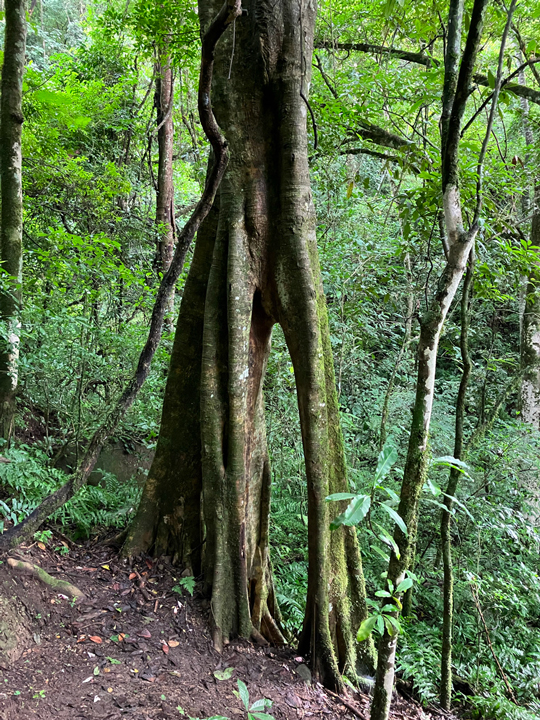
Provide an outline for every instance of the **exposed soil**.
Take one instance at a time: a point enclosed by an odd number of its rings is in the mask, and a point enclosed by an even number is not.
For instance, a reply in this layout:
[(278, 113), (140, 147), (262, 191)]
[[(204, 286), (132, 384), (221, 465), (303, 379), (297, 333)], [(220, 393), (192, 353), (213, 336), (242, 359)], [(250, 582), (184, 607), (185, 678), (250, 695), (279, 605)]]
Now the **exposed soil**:
[[(18, 551), (17, 556), (40, 566), (53, 576), (69, 581), (85, 593), (85, 599), (75, 602), (30, 577), (8, 568), (5, 556), (0, 567), (0, 720), (18, 720), (35, 717), (42, 720), (102, 718), (112, 720), (128, 717), (135, 720), (221, 717), (247, 718), (240, 699), (233, 693), (240, 678), (248, 687), (251, 703), (264, 697), (273, 701), (273, 708), (265, 710), (279, 720), (303, 718), (344, 719), (368, 716), (369, 696), (358, 693), (340, 699), (300, 677), (307, 670), (292, 648), (255, 647), (244, 641), (229, 644), (221, 655), (213, 649), (208, 629), (209, 606), (205, 600), (174, 591), (181, 574), (166, 558), (137, 560), (131, 564), (118, 558), (114, 551), (103, 545), (89, 543), (82, 546), (69, 546), (69, 554), (64, 556), (36, 544)], [(396, 696), (392, 719), (435, 718), (435, 713), (424, 712), (416, 705)], [(230, 678), (220, 681), (214, 673), (233, 668)]]

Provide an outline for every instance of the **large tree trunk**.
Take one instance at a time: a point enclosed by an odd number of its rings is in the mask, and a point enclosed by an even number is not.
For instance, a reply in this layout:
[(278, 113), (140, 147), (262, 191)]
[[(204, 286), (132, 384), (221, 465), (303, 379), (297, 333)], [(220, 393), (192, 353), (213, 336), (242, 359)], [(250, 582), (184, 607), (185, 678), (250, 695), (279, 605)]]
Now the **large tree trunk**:
[[(268, 543), (271, 475), (265, 435), (263, 387), (273, 323), (283, 327), (295, 371), (308, 485), (309, 552), (308, 603), (299, 650), (309, 656), (315, 676), (331, 688), (341, 688), (340, 670), (355, 675), (358, 661), (353, 635), (366, 614), (364, 581), (356, 534), (350, 527), (329, 533), (328, 493), (346, 491), (347, 483), (325, 302), (320, 275), (307, 157), (306, 105), (303, 97), (309, 85), (315, 11), (308, 2), (249, 0), (246, 15), (236, 22), (236, 36), (218, 48), (213, 96), (216, 114), (231, 149), (231, 159), (219, 193), (219, 202), (199, 237), (180, 312), (156, 456), (124, 552), (149, 551), (171, 553), (197, 573), (201, 570), (212, 596), (213, 640), (218, 648), (233, 635), (283, 642), (274, 594)], [(213, 2), (200, 1), (199, 12), (203, 29), (215, 11)], [(365, 665), (373, 665), (372, 647), (364, 645)]]
[(3, 270), (9, 277), (9, 288), (0, 294), (0, 320), (4, 326), (0, 348), (0, 436), (8, 440), (11, 435), (16, 406), (15, 396), (18, 378), (18, 363), (20, 336), (20, 312), (22, 269), (22, 243), (23, 213), (21, 140), (22, 136), (22, 84), (24, 68), (26, 43), (26, 13), (24, 0), (6, 0), (4, 58), (2, 70), (0, 112), (0, 190), (1, 196), (0, 239), (0, 258)]

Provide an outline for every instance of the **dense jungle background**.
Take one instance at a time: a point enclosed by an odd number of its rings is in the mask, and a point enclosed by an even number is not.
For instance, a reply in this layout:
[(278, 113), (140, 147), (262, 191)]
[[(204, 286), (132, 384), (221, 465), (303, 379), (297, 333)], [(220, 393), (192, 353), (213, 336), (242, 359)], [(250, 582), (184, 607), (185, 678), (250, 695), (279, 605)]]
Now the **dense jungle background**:
[[(28, 8), (28, 34), (23, 90), (22, 168), (24, 219), (21, 325), (15, 422), (0, 465), (0, 512), (2, 532), (21, 522), (46, 496), (64, 484), (131, 376), (146, 338), (163, 267), (160, 249), (166, 236), (179, 234), (204, 189), (209, 148), (196, 111), (200, 44), (197, 9), (183, 0), (110, 2), (34, 0)], [(396, 661), (398, 687), (424, 705), (438, 702), (443, 624), (441, 513), (449, 515), (454, 576), (453, 701), (468, 718), (540, 718), (540, 638), (539, 515), (540, 431), (534, 411), (524, 418), (524, 403), (535, 404), (523, 387), (530, 373), (535, 319), (539, 238), (530, 234), (537, 212), (540, 66), (526, 63), (540, 51), (540, 2), (518, 3), (506, 43), (502, 73), (496, 74), (500, 42), (508, 11), (501, 1), (489, 4), (460, 146), (461, 190), (465, 205), (475, 200), (477, 164), (494, 91), (500, 92), (483, 168), (483, 203), (469, 303), (462, 313), (459, 289), (440, 338), (429, 448), (430, 460), (420, 499), (415, 557), (406, 594)], [(317, 235), (351, 492), (364, 498), (356, 519), (375, 643), (387, 624), (379, 599), (389, 595), (385, 582), (406, 454), (417, 378), (419, 322), (445, 262), (440, 217), (439, 127), (447, 3), (401, 0), (323, 0), (318, 9), (312, 77), (306, 109), (311, 180), (317, 219)], [(59, 554), (70, 553), (68, 546), (51, 542), (54, 527), (75, 542), (122, 531), (134, 516), (157, 439), (177, 316), (192, 253), (190, 248), (149, 374), (134, 404), (121, 419), (87, 484), (33, 538)], [(283, 629), (292, 644), (300, 633), (306, 600), (308, 543), (306, 478), (293, 368), (281, 329), (276, 325), (264, 388), (272, 484), (270, 546)], [(155, 219), (160, 155), (158, 134), (171, 119), (173, 221)], [(465, 316), (471, 369), (464, 409), (462, 462), (454, 462), (455, 408), (463, 369), (462, 331)], [(173, 91), (169, 108), (163, 109), (156, 86), (163, 43), (167, 43)], [(459, 484), (444, 505), (450, 468), (459, 468)], [(465, 3), (464, 28), (471, 22), (471, 3)], [(515, 86), (530, 88), (529, 95), (511, 92)], [(4, 341), (12, 331), (3, 323)]]

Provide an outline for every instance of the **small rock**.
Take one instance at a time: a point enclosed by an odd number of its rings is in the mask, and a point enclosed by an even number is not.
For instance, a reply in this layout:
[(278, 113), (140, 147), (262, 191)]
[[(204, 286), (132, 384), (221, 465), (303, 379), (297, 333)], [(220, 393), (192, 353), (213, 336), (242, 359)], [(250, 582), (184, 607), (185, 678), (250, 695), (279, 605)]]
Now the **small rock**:
[(300, 664), (296, 669), (296, 673), (300, 676), (302, 680), (308, 684), (311, 684), (312, 676), (310, 669), (304, 664)]

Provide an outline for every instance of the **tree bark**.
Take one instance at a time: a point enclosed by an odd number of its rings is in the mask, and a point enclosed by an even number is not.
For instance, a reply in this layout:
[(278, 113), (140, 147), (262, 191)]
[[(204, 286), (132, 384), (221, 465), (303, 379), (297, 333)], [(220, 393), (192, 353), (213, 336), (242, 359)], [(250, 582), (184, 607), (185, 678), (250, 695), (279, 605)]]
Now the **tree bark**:
[[(407, 528), (405, 534), (397, 524), (393, 535), (400, 554), (391, 553), (387, 579), (395, 589), (404, 578), (413, 556), (418, 522), (417, 512), (420, 493), (426, 478), (429, 459), (428, 441), (435, 383), (438, 345), (444, 322), (465, 270), (468, 257), (478, 231), (478, 222), (481, 205), (480, 189), (473, 223), (468, 231), (464, 230), (458, 183), (459, 168), (458, 159), (460, 132), (482, 31), (484, 15), (488, 0), (475, 0), (460, 67), (457, 73), (457, 57), (447, 62), (445, 72), (457, 76), (456, 82), (451, 78), (445, 81), (442, 102), (443, 110), (451, 106), (450, 115), (442, 129), (441, 159), (444, 221), (446, 228), (448, 255), (446, 265), (438, 280), (436, 292), (420, 322), (420, 337), (417, 351), (418, 375), (414, 408), (398, 511)], [(388, 720), (394, 680), (395, 657), (398, 637), (397, 632), (391, 635), (386, 628), (379, 645), (376, 680), (370, 720)], [(457, 23), (452, 31), (459, 36), (462, 18), (461, 3), (450, 3), (449, 24)], [(479, 161), (478, 174), (480, 178), (485, 147), (491, 131), (493, 110)]]
[[(340, 672), (355, 676), (359, 659), (368, 667), (373, 666), (373, 646), (365, 642), (358, 658), (353, 635), (366, 614), (365, 593), (360, 554), (354, 529), (342, 528), (330, 535), (330, 509), (324, 497), (348, 488), (326, 311), (316, 244), (314, 211), (309, 180), (305, 95), (309, 86), (315, 12), (311, 2), (248, 0), (247, 15), (236, 23), (235, 33), (219, 50), (213, 93), (217, 115), (231, 149), (231, 160), (212, 215), (199, 236), (181, 307), (156, 454), (124, 552), (130, 554), (146, 551), (171, 553), (195, 574), (202, 572), (211, 599), (214, 644), (218, 649), (234, 635), (283, 643), (269, 557), (270, 468), (265, 433), (263, 386), (273, 324), (282, 325), (295, 371), (308, 488), (309, 558), (307, 610), (299, 650), (310, 658), (314, 676), (332, 689), (342, 688)], [(203, 29), (214, 11), (212, 0), (200, 0), (199, 15)]]
[(181, 273), (188, 248), (193, 238), (210, 212), (229, 159), (227, 144), (220, 131), (214, 116), (210, 99), (215, 47), (220, 37), (240, 13), (240, 0), (227, 0), (224, 4), (203, 38), (198, 101), (201, 123), (212, 147), (214, 159), (203, 194), (194, 211), (180, 234), (172, 262), (160, 284), (154, 305), (147, 341), (141, 352), (135, 373), (103, 424), (95, 433), (75, 472), (67, 483), (45, 499), (25, 520), (0, 536), (0, 549), (16, 546), (24, 539), (32, 535), (48, 517), (71, 498), (87, 481), (104, 443), (117, 426), (120, 420), (133, 403), (149, 373), (152, 360), (160, 340), (168, 299)]
[[(174, 95), (173, 75), (170, 55), (166, 47), (159, 47), (157, 53), (155, 72), (155, 98), (158, 144), (158, 163), (156, 205), (156, 221), (158, 236), (156, 255), (156, 266), (159, 274), (164, 275), (168, 270), (172, 261), (174, 250), (176, 229), (174, 203), (173, 158), (174, 127), (172, 114)], [(174, 309), (174, 286), (168, 300), (166, 320), (172, 330), (173, 322), (172, 317)]]
[[(441, 515), (441, 539), (443, 563), (443, 626), (441, 668), (440, 703), (443, 709), (450, 710), (452, 693), (452, 636), (453, 614), (453, 578), (451, 532), (451, 511), (460, 476), (459, 468), (452, 467), (443, 503), (445, 507)], [(460, 344), (463, 367), (456, 405), (455, 420), (455, 431), (454, 458), (461, 460), (464, 454), (463, 431), (465, 411), (465, 402), (472, 366), (468, 345), (468, 334), (470, 317), (469, 310), (470, 295), (474, 273), (474, 247), (469, 255), (469, 263), (463, 287), (461, 305), (461, 323)]]
[(1, 205), (0, 228), (0, 259), (3, 271), (7, 274), (6, 287), (0, 294), (0, 317), (3, 327), (3, 337), (0, 346), (0, 436), (8, 441), (11, 436), (16, 407), (16, 392), (18, 380), (18, 364), (20, 337), (20, 315), (22, 267), (23, 200), (22, 187), (22, 86), (26, 46), (26, 12), (24, 0), (6, 0), (4, 58), (2, 70), (0, 108), (0, 197)]
[[(536, 429), (540, 429), (540, 289), (538, 285), (540, 281), (539, 267), (533, 267), (528, 277), (524, 278), (523, 301), (520, 326), (521, 334), (520, 350), (521, 368), (523, 376), (520, 392), (520, 408), (522, 420), (533, 425)], [(532, 218), (530, 234), (531, 245), (540, 253), (540, 182), (533, 187)], [(529, 117), (529, 105), (527, 99), (521, 97), (521, 102), (524, 136), (528, 148), (532, 147), (534, 140), (534, 136)], [(523, 199), (523, 210), (525, 217), (530, 210), (530, 197), (528, 192)], [(522, 70), (519, 76), (519, 84), (524, 86), (524, 74)], [(523, 53), (523, 42), (518, 32), (519, 43)], [(525, 162), (527, 167), (530, 153), (527, 152)], [(536, 80), (540, 79), (535, 71)]]
[[(539, 287), (540, 277), (539, 267), (533, 267), (526, 281), (524, 304), (521, 326), (521, 345), (520, 352), (523, 375), (520, 393), (520, 407), (522, 420), (533, 425), (536, 429), (540, 429), (540, 291)], [(540, 253), (540, 184), (536, 184), (533, 202), (533, 211), (530, 235), (531, 245)]]

